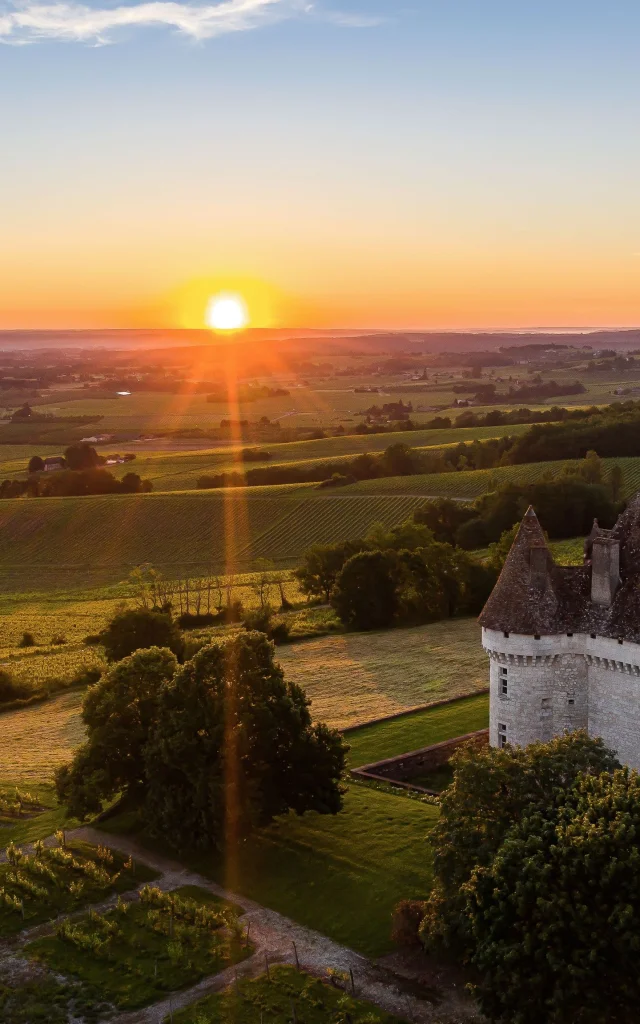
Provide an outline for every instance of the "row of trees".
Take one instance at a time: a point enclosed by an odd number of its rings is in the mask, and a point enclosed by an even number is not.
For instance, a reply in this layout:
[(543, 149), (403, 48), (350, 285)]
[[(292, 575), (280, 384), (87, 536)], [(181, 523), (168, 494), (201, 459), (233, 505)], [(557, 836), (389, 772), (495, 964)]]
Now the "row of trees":
[(290, 811), (301, 814), (308, 810), (334, 814), (341, 810), (346, 747), (340, 734), (323, 724), (312, 724), (307, 697), (301, 688), (285, 680), (281, 668), (274, 663), (273, 647), (262, 632), (245, 632), (209, 645), (180, 667), (172, 650), (156, 647), (140, 650), (116, 664), (85, 696), (82, 713), (88, 740), (57, 774), (57, 793), (70, 815), (84, 820), (117, 795), (141, 816), (151, 832), (164, 838), (176, 849), (220, 849), (231, 846), (255, 827), (265, 825), (276, 816)]
[(482, 564), (447, 543), (436, 541), (431, 530), (424, 524), (409, 520), (400, 526), (388, 530), (380, 525), (374, 526), (365, 538), (329, 545), (314, 545), (304, 554), (303, 565), (295, 572), (303, 592), (329, 600), (344, 624), (350, 628), (369, 629), (431, 621), (459, 614), (480, 612), (497, 578), (498, 566), (492, 562)]
[(131, 472), (127, 473), (120, 479), (115, 478), (111, 472), (101, 468), (80, 471), (62, 470), (42, 476), (33, 476), (26, 480), (4, 480), (0, 485), (0, 498), (29, 497), (51, 497), (149, 492), (154, 488), (151, 480), (142, 480), (138, 474)]
[(640, 777), (620, 767), (613, 753), (581, 731), (545, 743), (535, 743), (524, 749), (462, 749), (453, 756), (454, 780), (442, 796), (440, 817), (429, 838), (434, 851), (434, 884), (426, 903), (407, 902), (396, 909), (396, 936), (410, 941), (417, 933), (428, 950), (446, 950), (471, 964), (476, 974), (475, 994), (487, 1019), (504, 1024), (629, 1024), (636, 1020), (640, 996), (637, 920), (640, 914)]

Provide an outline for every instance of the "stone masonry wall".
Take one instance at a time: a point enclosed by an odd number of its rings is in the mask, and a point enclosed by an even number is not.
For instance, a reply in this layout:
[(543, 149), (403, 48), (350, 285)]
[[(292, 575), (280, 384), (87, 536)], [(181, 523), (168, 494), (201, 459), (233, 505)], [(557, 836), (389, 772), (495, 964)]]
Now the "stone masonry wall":
[[(534, 637), (483, 629), (483, 645), (490, 656), (490, 744), (499, 745), (499, 725), (506, 727), (506, 741), (520, 747), (536, 740), (545, 741), (568, 730), (586, 727), (591, 735), (601, 736), (606, 744), (617, 752), (621, 762), (640, 769), (640, 645), (581, 634)], [(506, 677), (507, 693), (502, 692), (502, 682)]]

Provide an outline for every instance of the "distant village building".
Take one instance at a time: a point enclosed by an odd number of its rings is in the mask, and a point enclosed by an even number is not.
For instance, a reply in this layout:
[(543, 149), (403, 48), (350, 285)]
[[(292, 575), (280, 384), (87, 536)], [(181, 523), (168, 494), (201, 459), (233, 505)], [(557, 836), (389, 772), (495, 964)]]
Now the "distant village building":
[(544, 741), (580, 727), (603, 740), (625, 764), (640, 770), (640, 492), (619, 518), (612, 530), (601, 529), (595, 521), (585, 546), (583, 566), (556, 566), (533, 508), (527, 510), (499, 578), (481, 614), (482, 643), (490, 658), (490, 742), (494, 747), (509, 744), (524, 746), (536, 740)]
[(44, 472), (50, 472), (64, 469), (66, 465), (65, 459), (61, 456), (51, 456), (44, 459)]

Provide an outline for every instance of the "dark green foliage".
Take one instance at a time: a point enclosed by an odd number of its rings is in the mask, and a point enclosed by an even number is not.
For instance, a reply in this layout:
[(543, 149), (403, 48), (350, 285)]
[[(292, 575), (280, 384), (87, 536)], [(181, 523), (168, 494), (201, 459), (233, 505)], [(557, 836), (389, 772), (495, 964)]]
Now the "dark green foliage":
[(21, 648), (25, 648), (35, 646), (36, 644), (35, 638), (31, 632), (25, 631), (23, 634), (19, 644), (17, 645)]
[(469, 505), (446, 498), (438, 498), (430, 501), (418, 509), (414, 514), (415, 523), (423, 524), (431, 530), (435, 540), (451, 544), (456, 543), (456, 533), (461, 526), (476, 515), (474, 511)]
[(363, 548), (365, 542), (344, 542), (328, 545), (314, 544), (305, 552), (303, 565), (294, 572), (304, 593), (329, 600), (338, 575), (348, 558)]
[(377, 551), (363, 551), (352, 556), (346, 561), (337, 578), (331, 599), (332, 605), (343, 622), (350, 627), (359, 630), (378, 629), (388, 627), (393, 620), (398, 609), (397, 591), (393, 573), (395, 559), (391, 558), (387, 552)]
[(44, 470), (44, 460), (39, 456), (35, 455), (29, 460), (28, 467), (28, 471), (30, 474), (33, 473), (40, 472)]
[(170, 614), (155, 609), (138, 608), (119, 611), (101, 635), (108, 661), (117, 661), (130, 655), (138, 650), (153, 647), (165, 647), (172, 651), (176, 656), (180, 657), (183, 649), (183, 640), (178, 627), (173, 621)]
[(96, 450), (87, 443), (78, 443), (70, 446), (65, 450), (64, 457), (68, 470), (87, 470), (92, 469), (99, 465), (100, 460)]
[(59, 769), (56, 779), (57, 796), (67, 807), (68, 815), (82, 819), (100, 810), (103, 801), (121, 793), (140, 799), (146, 787), (145, 763), (143, 751), (156, 716), (157, 697), (160, 690), (172, 677), (177, 667), (175, 656), (167, 649), (152, 648), (140, 651), (118, 663), (86, 695), (83, 704), (82, 718), (87, 728), (87, 741), (78, 749), (71, 764)]
[(15, 680), (8, 670), (0, 668), (0, 703), (6, 703), (21, 699), (29, 695), (29, 688), (24, 684)]
[(290, 809), (299, 814), (309, 810), (335, 814), (342, 806), (341, 778), (345, 760), (345, 746), (339, 734), (323, 725), (312, 725), (304, 690), (284, 680), (282, 670), (274, 663), (273, 648), (263, 633), (243, 633), (203, 649), (181, 668), (159, 696), (156, 725), (145, 753), (149, 788), (144, 812), (152, 828), (177, 846), (207, 848), (232, 844), (254, 826), (263, 825)]
[(525, 748), (462, 748), (454, 753), (451, 763), (455, 772), (453, 784), (443, 792), (440, 818), (432, 833), (434, 853), (434, 886), (427, 902), (427, 913), (422, 929), (423, 940), (429, 944), (443, 944), (463, 953), (471, 953), (474, 947), (464, 889), (476, 867), (489, 867), (511, 827), (526, 813), (548, 808), (554, 802), (557, 793), (569, 790), (584, 773), (594, 775), (613, 770), (620, 765), (599, 739), (589, 738), (585, 732), (578, 731), (545, 743), (535, 743)]
[(272, 608), (267, 605), (263, 606), (245, 613), (243, 621), (244, 628), (249, 632), (254, 631), (262, 632), (271, 640), (277, 644), (286, 643), (289, 638), (289, 625), (284, 619), (274, 619)]
[(465, 890), (475, 949), (473, 960), (482, 977), (476, 989), (482, 1009), (490, 1020), (513, 1024), (636, 1024), (640, 1002), (640, 931), (640, 778), (626, 770), (610, 775), (580, 777), (572, 790), (558, 789), (548, 806), (532, 805), (514, 825), (490, 866), (477, 869)]
[(178, 626), (184, 630), (199, 628), (204, 626), (216, 624), (218, 621), (218, 614), (211, 612), (200, 613), (184, 612), (178, 617), (177, 622)]

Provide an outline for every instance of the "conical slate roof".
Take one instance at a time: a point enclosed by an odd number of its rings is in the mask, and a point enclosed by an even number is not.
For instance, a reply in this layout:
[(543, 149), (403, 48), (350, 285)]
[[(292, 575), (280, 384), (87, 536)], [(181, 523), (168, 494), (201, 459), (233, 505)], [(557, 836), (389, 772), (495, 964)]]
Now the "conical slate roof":
[[(557, 635), (564, 632), (587, 634), (640, 643), (640, 491), (631, 501), (611, 531), (595, 524), (585, 543), (585, 564), (581, 566), (556, 566), (546, 543), (543, 532), (533, 509), (529, 508), (524, 517), (498, 580), (479, 618), (481, 625), (489, 629), (531, 635)], [(620, 582), (611, 606), (600, 605), (591, 600), (591, 550), (593, 541), (601, 537), (616, 540), (620, 543)]]
[(557, 620), (560, 609), (553, 578), (554, 562), (545, 540), (544, 534), (533, 508), (529, 507), (522, 521), (497, 582), (479, 618), (481, 625), (488, 629), (534, 635), (549, 632), (549, 624)]

